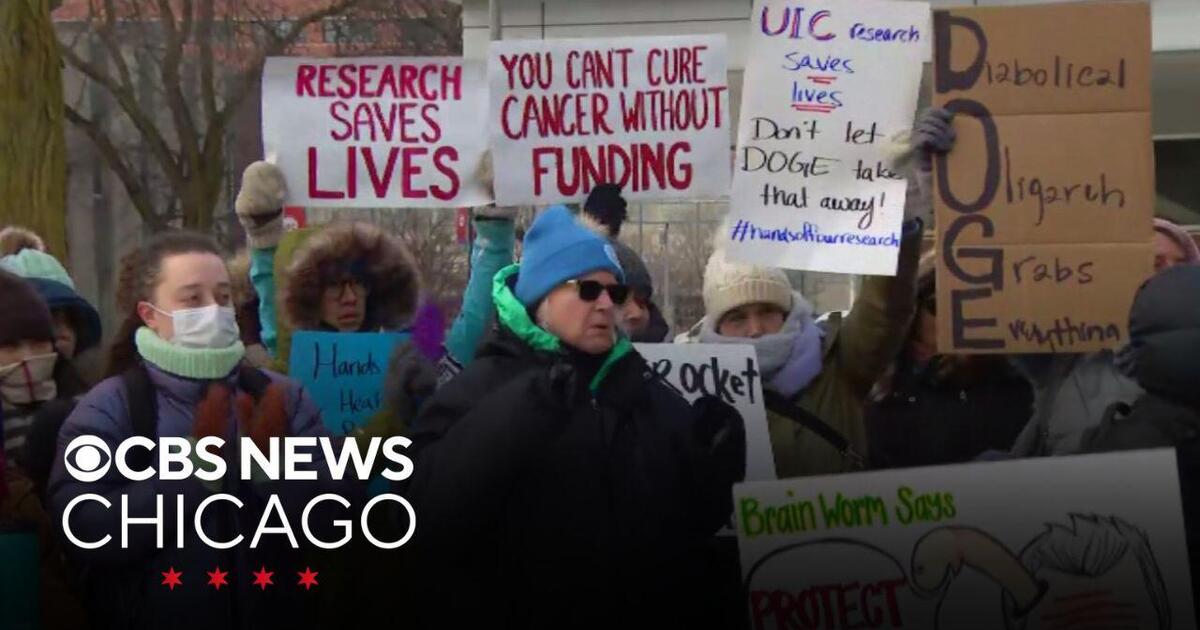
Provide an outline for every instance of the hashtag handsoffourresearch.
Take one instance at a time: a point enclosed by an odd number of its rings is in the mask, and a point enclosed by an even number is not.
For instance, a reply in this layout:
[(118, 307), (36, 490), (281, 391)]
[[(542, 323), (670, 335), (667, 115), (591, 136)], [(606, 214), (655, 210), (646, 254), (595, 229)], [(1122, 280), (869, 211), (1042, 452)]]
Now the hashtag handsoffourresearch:
[(786, 243), (815, 243), (898, 248), (900, 244), (899, 237), (895, 232), (881, 236), (850, 233), (821, 233), (816, 225), (810, 222), (805, 222), (799, 231), (786, 228), (763, 228), (745, 220), (738, 220), (730, 232), (730, 239), (735, 242), (754, 241), (772, 241)]

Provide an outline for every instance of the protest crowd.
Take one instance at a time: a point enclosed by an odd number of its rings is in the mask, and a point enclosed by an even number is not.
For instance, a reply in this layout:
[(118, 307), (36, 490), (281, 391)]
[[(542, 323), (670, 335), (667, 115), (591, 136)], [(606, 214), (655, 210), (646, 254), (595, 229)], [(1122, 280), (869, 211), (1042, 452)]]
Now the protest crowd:
[[(0, 536), (25, 531), (31, 544), (3, 543), (2, 584), (27, 584), (23, 593), (0, 594), (0, 602), (23, 601), (40, 612), (40, 628), (591, 628), (748, 628), (745, 574), (729, 515), (739, 515), (733, 488), (765, 464), (780, 481), (970, 463), (975, 465), (1166, 447), (1177, 449), (1187, 539), (1200, 546), (1200, 421), (1200, 254), (1193, 234), (1145, 208), (1143, 252), (1153, 251), (1153, 268), (1137, 279), (1119, 344), (1083, 352), (975, 352), (946, 347), (940, 331), (965, 308), (946, 287), (941, 242), (923, 252), (923, 236), (946, 227), (935, 201), (969, 115), (940, 103), (913, 116), (908, 103), (908, 131), (882, 141), (893, 182), (908, 191), (902, 207), (880, 204), (873, 221), (892, 221), (896, 246), (890, 273), (864, 273), (849, 310), (822, 314), (790, 280), (785, 267), (738, 253), (732, 213), (703, 269), (703, 317), (684, 329), (666, 321), (647, 262), (622, 239), (632, 187), (612, 180), (585, 187), (574, 202), (541, 204), (531, 225), (519, 226), (517, 207), (501, 204), (501, 153), (488, 149), (471, 176), (493, 201), (473, 207), (469, 276), (452, 322), (423, 293), (419, 265), (401, 237), (367, 221), (340, 221), (285, 231), (284, 207), (299, 186), (273, 158), (248, 165), (232, 205), (247, 248), (227, 253), (207, 234), (179, 230), (154, 234), (120, 258), (116, 331), (102, 331), (100, 314), (34, 232), (14, 224), (0, 230), (0, 423)], [(402, 482), (318, 474), (308, 480), (125, 478), (114, 469), (96, 482), (80, 482), (67, 447), (80, 436), (96, 437), (113, 454), (129, 438), (222, 439), (229, 462), (243, 436), (267, 452), (274, 438), (333, 437), (338, 444), (404, 437), (413, 470)], [(217, 548), (201, 538), (248, 537), (278, 496), (279, 512), (295, 526), (355, 517), (381, 484), (410, 502), (416, 525), (397, 550), (372, 547), (357, 539), (335, 551), (266, 534), (259, 545)], [(664, 376), (658, 354), (724, 347), (747, 349), (755, 362), (742, 376), (761, 392), (762, 426), (718, 393), (688, 396)], [(391, 340), (368, 366), (377, 369), (379, 408), (353, 422), (334, 421), (304, 379), (327, 361), (350, 374), (366, 365), (336, 364), (354, 337)], [(309, 566), (321, 570), (317, 589), (270, 589), (248, 577), (276, 566), (280, 583)], [(370, 519), (378, 538), (397, 539), (410, 527), (406, 511), (378, 507)], [(107, 357), (103, 378), (88, 383), (74, 363), (88, 349)], [(349, 511), (323, 504), (312, 519), (305, 504), (328, 492), (345, 498)], [(161, 515), (159, 528), (135, 524), (121, 535), (124, 515)], [(310, 339), (332, 339), (333, 359), (309, 356)], [(202, 512), (196, 506), (219, 491), (237, 500)], [(145, 451), (129, 452), (135, 469), (160, 467)], [(225, 588), (193, 587), (214, 574), (231, 573)], [(312, 470), (323, 470), (332, 453), (309, 451)], [(163, 587), (166, 572), (184, 576), (181, 589)], [(110, 534), (122, 544), (81, 548)], [(798, 183), (812, 174), (781, 174), (775, 180)], [(112, 505), (78, 499), (89, 492), (108, 498)], [(765, 439), (769, 461), (751, 446)], [(869, 41), (893, 39), (881, 28)]]

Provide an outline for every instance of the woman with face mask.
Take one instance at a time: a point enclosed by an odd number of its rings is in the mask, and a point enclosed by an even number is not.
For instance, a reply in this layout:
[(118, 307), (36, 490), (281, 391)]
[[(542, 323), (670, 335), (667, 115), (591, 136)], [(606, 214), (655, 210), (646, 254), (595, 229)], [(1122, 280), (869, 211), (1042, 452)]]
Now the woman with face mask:
[(51, 437), (49, 455), (42, 455), (38, 427), (46, 422), (45, 415), (49, 408), (68, 404), (84, 389), (66, 359), (61, 359), (55, 349), (54, 323), (48, 307), (26, 280), (0, 270), (0, 302), (5, 310), (0, 322), (0, 559), (7, 566), (0, 573), (0, 592), (29, 595), (7, 597), (13, 606), (0, 612), (0, 627), (68, 627), (78, 627), (84, 623), (80, 601), (70, 586), (41, 493), (47, 467), (53, 457), (53, 442)]
[[(566, 208), (557, 205), (541, 213), (526, 236), (523, 261), (496, 274), (492, 291), (498, 321), (470, 364), (436, 393), (413, 424), (414, 475), (406, 491), (422, 521), (413, 540), (414, 573), (422, 576), (414, 597), (422, 616), (413, 627), (439, 627), (448, 608), (461, 626), (484, 621), (497, 628), (590, 627), (674, 627), (704, 607), (700, 548), (730, 515), (731, 486), (744, 471), (744, 438), (740, 416), (717, 399), (703, 398), (691, 406), (657, 376), (617, 328), (617, 309), (631, 294), (610, 243), (578, 223)], [(600, 605), (578, 606), (581, 596)]]
[[(49, 486), (50, 502), (58, 523), (72, 500), (84, 494), (101, 494), (116, 504), (126, 503), (129, 516), (154, 516), (159, 496), (163, 503), (164, 546), (157, 545), (154, 527), (130, 526), (127, 549), (121, 543), (121, 508), (109, 509), (94, 501), (79, 502), (70, 514), (70, 530), (79, 541), (98, 541), (111, 534), (114, 540), (93, 550), (68, 545), (68, 554), (88, 567), (88, 595), (99, 627), (141, 628), (184, 627), (300, 627), (300, 609), (282, 588), (251, 594), (247, 577), (261, 566), (300, 570), (304, 558), (279, 536), (264, 536), (256, 550), (244, 543), (222, 551), (200, 539), (194, 520), (198, 503), (218, 492), (233, 495), (243, 503), (241, 509), (226, 501), (212, 505), (201, 515), (200, 526), (213, 540), (228, 540), (253, 531), (270, 496), (279, 495), (290, 523), (298, 522), (302, 505), (330, 484), (319, 482), (241, 480), (241, 437), (248, 437), (265, 453), (271, 438), (326, 435), (316, 408), (297, 383), (275, 374), (247, 367), (231, 301), (230, 279), (224, 262), (212, 239), (195, 233), (176, 232), (160, 234), (122, 262), (118, 306), (127, 316), (114, 347), (109, 377), (82, 398), (63, 426)], [(182, 480), (163, 480), (158, 473), (145, 480), (128, 480), (114, 464), (98, 481), (82, 482), (65, 465), (68, 446), (79, 436), (97, 436), (113, 455), (124, 441), (136, 436), (151, 438), (183, 437), (194, 445), (205, 437), (221, 438), (228, 472), (216, 481), (202, 481), (194, 475)], [(157, 447), (149, 452), (133, 449), (126, 459), (134, 470), (157, 469)], [(328, 478), (321, 449), (311, 449), (313, 463), (299, 466)], [(228, 588), (204, 587), (206, 572), (228, 572)], [(183, 588), (169, 589), (162, 585), (164, 572), (182, 572)], [(175, 528), (183, 530), (184, 547), (176, 547)], [(180, 515), (174, 507), (181, 496), (185, 507)]]
[(5, 271), (0, 271), (0, 300), (5, 312), (0, 329), (0, 399), (3, 405), (3, 423), (4, 449), (11, 461), (18, 461), (24, 458), (27, 437), (34, 422), (34, 415), (45, 403), (60, 399), (68, 399), (83, 392), (85, 388), (74, 374), (67, 359), (60, 358), (55, 346), (54, 320), (46, 304), (30, 282)]

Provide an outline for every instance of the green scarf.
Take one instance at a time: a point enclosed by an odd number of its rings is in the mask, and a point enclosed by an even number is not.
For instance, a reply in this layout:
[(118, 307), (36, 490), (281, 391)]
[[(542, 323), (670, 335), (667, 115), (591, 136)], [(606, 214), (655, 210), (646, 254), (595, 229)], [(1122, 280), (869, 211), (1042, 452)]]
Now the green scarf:
[(246, 349), (240, 340), (227, 348), (219, 349), (200, 349), (177, 346), (160, 338), (154, 331), (147, 327), (141, 327), (136, 332), (135, 341), (138, 352), (143, 359), (167, 373), (186, 378), (206, 380), (222, 379), (232, 373), (244, 356)]
[[(508, 284), (509, 278), (518, 273), (520, 265), (514, 264), (500, 270), (495, 276), (493, 282), (493, 298), (499, 321), (527, 344), (536, 350), (553, 353), (563, 352), (561, 340), (547, 330), (536, 325), (521, 302), (516, 298)], [(590, 390), (594, 395), (617, 361), (633, 350), (633, 344), (621, 333), (601, 367), (589, 385)]]

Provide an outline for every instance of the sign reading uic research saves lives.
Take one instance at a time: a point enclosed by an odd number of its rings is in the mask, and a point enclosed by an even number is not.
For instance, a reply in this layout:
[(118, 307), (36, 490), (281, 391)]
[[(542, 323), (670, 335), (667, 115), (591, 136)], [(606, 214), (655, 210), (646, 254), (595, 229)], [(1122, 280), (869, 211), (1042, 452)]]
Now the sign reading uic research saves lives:
[(906, 179), (892, 164), (899, 152), (892, 139), (912, 127), (922, 69), (931, 41), (928, 3), (863, 0), (852, 2), (757, 0), (753, 9), (727, 232), (718, 236), (732, 259), (764, 265), (828, 272), (882, 275), (895, 275), (907, 189)]

